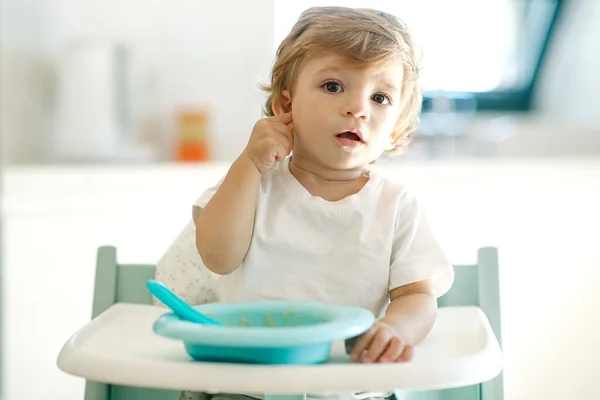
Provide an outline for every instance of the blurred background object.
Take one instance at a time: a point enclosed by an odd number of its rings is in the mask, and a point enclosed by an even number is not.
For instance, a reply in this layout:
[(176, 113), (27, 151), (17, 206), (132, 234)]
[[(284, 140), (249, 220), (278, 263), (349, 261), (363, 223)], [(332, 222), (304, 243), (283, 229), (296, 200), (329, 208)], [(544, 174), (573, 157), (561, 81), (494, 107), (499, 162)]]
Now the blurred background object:
[(77, 162), (95, 162), (118, 161), (136, 158), (136, 153), (144, 149), (132, 149), (133, 117), (131, 108), (132, 104), (131, 69), (131, 55), (126, 45), (104, 38), (78, 38), (67, 45), (60, 55), (60, 64), (58, 68), (58, 119), (54, 147), (51, 151), (53, 159)]
[(232, 0), (221, 2), (178, 0), (172, 3), (156, 0), (115, 2), (16, 0), (2, 0), (2, 123), (5, 163), (13, 165), (148, 163), (174, 161), (179, 158), (180, 140), (180, 116), (188, 110), (200, 110), (209, 122), (205, 138), (210, 138), (211, 159), (226, 160), (243, 149), (250, 128), (261, 115), (262, 98), (257, 85), (267, 81), (274, 50), (273, 36), (274, 6), (272, 0), (258, 0), (246, 3)]
[(600, 61), (600, 0), (212, 0), (53, 0), (0, 0), (0, 113), (2, 177), (2, 370), (4, 399), (82, 399), (84, 382), (59, 372), (54, 361), (64, 341), (90, 317), (96, 247), (107, 243), (118, 246), (122, 262), (155, 262), (191, 217), (191, 203), (222, 176), (242, 150), (267, 98), (257, 86), (268, 82), (275, 49), (305, 8), (319, 4), (377, 8), (397, 14), (413, 32), (422, 57), (421, 82), (425, 96), (421, 124), (406, 155), (384, 165), (385, 171), (410, 185), (421, 195), (434, 225), (453, 262), (468, 263), (476, 248), (490, 245), (500, 247), (506, 400), (600, 398), (595, 361), (600, 355), (600, 322), (595, 322), (600, 296), (595, 284), (600, 278), (600, 254), (596, 251), (600, 228), (600, 114), (597, 110)]
[[(130, 162), (146, 163), (180, 160), (181, 116), (188, 109), (202, 110), (208, 121), (205, 140), (212, 160), (230, 161), (240, 151), (255, 120), (260, 117), (263, 97), (257, 86), (267, 82), (275, 48), (304, 9), (314, 5), (366, 6), (385, 10), (400, 16), (414, 33), (422, 61), (421, 77), (425, 96), (422, 124), (406, 160), (455, 157), (591, 155), (600, 152), (598, 133), (600, 122), (594, 104), (599, 77), (594, 71), (600, 58), (597, 42), (598, 1), (590, 0), (457, 0), (449, 2), (430, 0), (397, 2), (353, 0), (339, 1), (298, 0), (292, 3), (262, 0), (249, 3), (180, 0), (167, 4), (157, 0), (98, 3), (64, 0), (52, 2), (4, 0), (2, 18), (2, 120), (5, 162), (11, 164), (54, 164)], [(498, 121), (511, 121), (506, 133), (499, 134)], [(251, 20), (243, 14), (256, 12)]]
[(208, 117), (206, 112), (202, 110), (185, 110), (180, 112), (178, 122), (177, 154), (176, 159), (183, 162), (208, 161), (210, 157), (208, 129)]

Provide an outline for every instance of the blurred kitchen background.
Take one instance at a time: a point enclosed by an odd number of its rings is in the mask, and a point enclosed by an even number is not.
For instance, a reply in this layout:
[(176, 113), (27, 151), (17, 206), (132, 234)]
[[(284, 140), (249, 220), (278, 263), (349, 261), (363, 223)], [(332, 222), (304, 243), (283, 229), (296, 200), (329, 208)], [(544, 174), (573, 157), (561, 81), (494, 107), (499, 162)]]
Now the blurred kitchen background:
[(266, 99), (257, 86), (268, 81), (275, 49), (303, 10), (314, 5), (339, 5), (378, 8), (398, 15), (411, 27), (422, 55), (422, 83), (425, 93), (422, 123), (407, 154), (386, 166), (387, 171), (418, 190), (454, 263), (472, 262), (478, 246), (498, 246), (501, 254), (506, 400), (600, 398), (595, 361), (600, 357), (600, 325), (594, 321), (600, 299), (592, 283), (600, 280), (600, 259), (596, 242), (600, 235), (600, 115), (597, 104), (600, 87), (600, 0), (348, 0), (328, 1), (306, 0), (105, 0), (0, 0), (1, 62), (2, 239), (2, 393), (4, 399), (83, 399), (83, 381), (60, 372), (54, 364), (63, 342), (90, 318), (96, 247), (105, 244), (117, 245), (122, 262), (155, 262), (190, 219), (193, 200), (225, 173), (230, 162), (240, 153)]
[[(259, 117), (264, 97), (256, 87), (267, 81), (274, 50), (302, 10), (311, 5), (332, 2), (255, 0), (247, 2), (129, 0), (120, 2), (3, 0), (2, 21), (2, 100), (3, 158), (5, 165), (128, 162), (143, 163), (184, 160), (231, 160), (239, 153), (255, 120)], [(597, 0), (538, 0), (374, 1), (345, 1), (337, 3), (380, 8), (400, 15), (414, 33), (422, 54), (422, 84), (427, 94), (423, 122), (410, 156), (421, 159), (473, 156), (538, 156), (593, 155), (600, 151), (598, 136), (599, 116), (594, 101), (600, 81), (597, 71), (600, 56)]]

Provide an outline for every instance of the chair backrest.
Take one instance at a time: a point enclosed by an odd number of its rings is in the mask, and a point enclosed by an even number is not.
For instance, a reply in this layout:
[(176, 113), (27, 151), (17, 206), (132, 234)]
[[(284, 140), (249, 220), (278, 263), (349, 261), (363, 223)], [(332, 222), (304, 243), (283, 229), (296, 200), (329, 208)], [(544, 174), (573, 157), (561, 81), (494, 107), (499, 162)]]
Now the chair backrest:
[[(145, 304), (152, 304), (152, 297), (145, 285), (147, 281), (154, 278), (155, 272), (155, 265), (118, 264), (116, 247), (104, 246), (98, 249), (93, 303), (92, 318), (96, 317), (115, 303), (122, 302)], [(173, 391), (119, 386), (87, 381), (85, 389), (85, 400), (179, 400), (181, 391)]]
[[(501, 344), (501, 333), (498, 253), (496, 247), (486, 247), (478, 250), (477, 264), (455, 266), (455, 280), (451, 289), (443, 296), (438, 299), (439, 307), (473, 305), (479, 306), (487, 316), (498, 340)], [(116, 247), (104, 246), (98, 249), (92, 318), (102, 313), (112, 305), (119, 302), (127, 302), (145, 304), (152, 304), (152, 297), (145, 285), (146, 281), (154, 278), (155, 265), (118, 264)], [(460, 388), (421, 392), (396, 392), (397, 400), (503, 400), (503, 378), (501, 374), (492, 380), (481, 384)], [(181, 392), (117, 386), (87, 381), (84, 400), (178, 400)]]
[[(455, 265), (455, 280), (451, 289), (444, 295), (437, 300), (440, 307), (451, 306), (465, 306), (474, 305), (480, 307), (486, 315), (500, 345), (502, 344), (500, 312), (499, 273), (498, 252), (496, 248), (490, 247), (485, 247), (478, 250), (477, 263), (470, 265)], [(501, 373), (492, 380), (476, 385), (452, 389), (422, 392), (400, 392), (396, 393), (397, 400), (504, 400), (503, 377)]]
[(120, 302), (126, 302), (144, 304), (152, 304), (152, 297), (145, 285), (146, 281), (154, 278), (155, 270), (155, 266), (141, 264), (137, 265), (127, 264), (118, 264), (117, 257), (117, 251), (115, 247), (107, 246), (103, 246), (98, 249), (97, 257), (95, 281), (92, 318), (94, 318), (114, 304)]

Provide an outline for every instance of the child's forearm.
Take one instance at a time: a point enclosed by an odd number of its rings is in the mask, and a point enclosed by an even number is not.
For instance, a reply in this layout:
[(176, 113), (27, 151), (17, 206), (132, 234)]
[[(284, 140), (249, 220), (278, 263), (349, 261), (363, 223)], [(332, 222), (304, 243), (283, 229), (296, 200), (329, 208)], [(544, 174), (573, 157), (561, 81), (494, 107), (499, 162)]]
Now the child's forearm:
[(392, 301), (388, 307), (383, 321), (393, 326), (408, 344), (415, 345), (425, 338), (433, 326), (437, 315), (437, 301), (435, 296), (431, 290), (419, 290), (415, 288), (415, 290), (404, 293), (394, 296), (392, 291)]
[(204, 264), (213, 272), (221, 275), (228, 274), (237, 269), (243, 260), (249, 248), (253, 232), (256, 207), (261, 175), (252, 161), (243, 154), (232, 165), (228, 173), (217, 191), (197, 218), (196, 223), (196, 246)]

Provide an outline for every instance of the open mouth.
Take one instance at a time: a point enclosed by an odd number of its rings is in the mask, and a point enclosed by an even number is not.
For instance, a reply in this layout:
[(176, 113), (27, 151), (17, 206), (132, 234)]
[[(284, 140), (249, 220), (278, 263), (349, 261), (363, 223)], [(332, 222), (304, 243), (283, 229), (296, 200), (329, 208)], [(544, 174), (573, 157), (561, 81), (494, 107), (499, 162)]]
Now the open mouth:
[(336, 135), (336, 136), (341, 139), (346, 139), (358, 142), (362, 142), (361, 138), (355, 133), (353, 132), (347, 131)]

